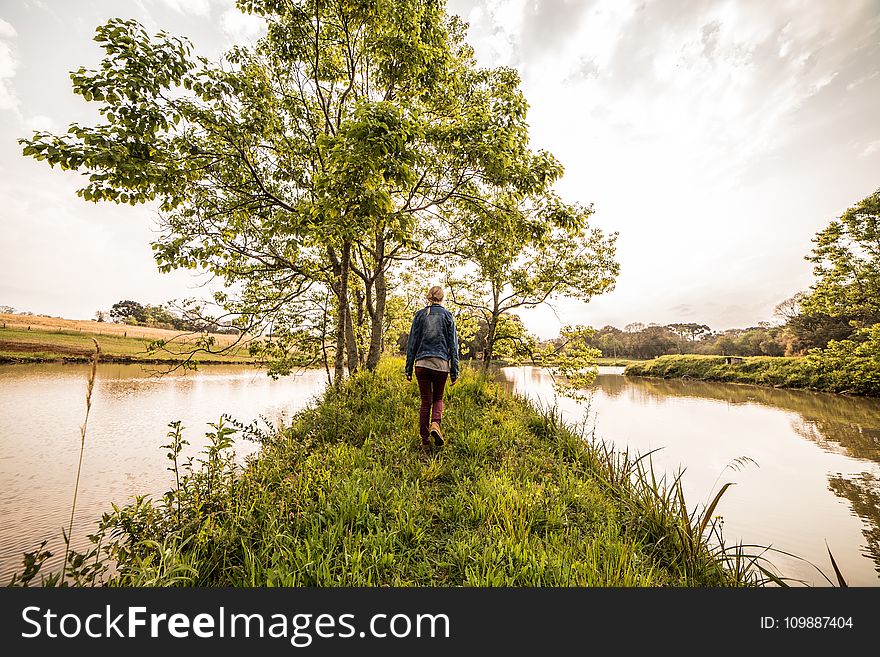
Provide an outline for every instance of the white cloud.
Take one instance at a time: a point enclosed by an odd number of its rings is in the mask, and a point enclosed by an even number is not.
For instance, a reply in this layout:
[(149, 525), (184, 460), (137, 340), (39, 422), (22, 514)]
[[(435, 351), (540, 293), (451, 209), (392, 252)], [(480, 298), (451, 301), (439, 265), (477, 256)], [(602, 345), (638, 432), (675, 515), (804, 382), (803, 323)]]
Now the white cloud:
[(60, 130), (56, 121), (50, 117), (43, 115), (36, 115), (29, 118), (25, 121), (25, 125), (28, 130), (35, 131), (44, 131), (57, 134)]
[(520, 34), (520, 40), (523, 45), (523, 56), (529, 58), (534, 53), (553, 51), (565, 41), (565, 36), (576, 31), (590, 4), (577, 0), (532, 0), (523, 5)]
[(13, 26), (4, 20), (0, 18), (0, 110), (10, 110), (17, 113), (20, 102), (16, 94), (12, 81), (20, 64), (14, 52), (13, 45), (7, 41), (15, 39), (17, 33)]
[(0, 38), (12, 39), (16, 37), (17, 33), (13, 26), (5, 20), (0, 19)]
[[(790, 115), (834, 82), (848, 49), (840, 47), (852, 36), (863, 37), (871, 26), (858, 27), (865, 5), (855, 2), (843, 8), (819, 2), (769, 8), (762, 4), (726, 3), (698, 0), (688, 3), (686, 12), (679, 3), (644, 4), (634, 1), (604, 0), (588, 3), (565, 0), (490, 0), (470, 10), (471, 35), (482, 63), (513, 65), (520, 69), (529, 98), (564, 96), (573, 122), (581, 125), (585, 133), (607, 133), (611, 116), (613, 132), (607, 141), (653, 143), (667, 162), (670, 153), (693, 173), (712, 173), (731, 182), (755, 157), (768, 152), (791, 137)], [(568, 130), (571, 123), (557, 120), (558, 130)]]
[(860, 154), (861, 157), (865, 157), (869, 156), (874, 153), (880, 151), (880, 138), (869, 143)]
[[(219, 22), (220, 30), (231, 43), (242, 43), (252, 41), (260, 37), (265, 31), (265, 21), (259, 16), (243, 13), (239, 11), (234, 0), (158, 0), (164, 5), (182, 15), (189, 15), (204, 18), (208, 18), (219, 13)], [(150, 14), (143, 5), (144, 0), (135, 0), (145, 13)]]
[(665, 150), (689, 157), (688, 168), (695, 173), (721, 168), (719, 175), (726, 178), (748, 164), (752, 158), (776, 146), (789, 135), (787, 117), (833, 81), (838, 74), (835, 56), (821, 51), (837, 36), (823, 27), (832, 23), (819, 6), (772, 14), (745, 5), (697, 4), (690, 11), (664, 16), (665, 4), (650, 5), (629, 15), (619, 15), (611, 43), (597, 50), (590, 26), (576, 36), (574, 49), (587, 51), (598, 68), (596, 84), (583, 86), (580, 92), (587, 105), (609, 111), (624, 128), (617, 137), (639, 137), (669, 146)]
[(477, 58), (483, 65), (514, 65), (518, 55), (521, 27), (524, 16), (523, 0), (488, 0), (485, 3), (473, 6), (464, 16), (470, 25), (468, 42), (474, 45)]
[(4, 41), (0, 41), (0, 80), (8, 79), (14, 77), (19, 64), (13, 53), (12, 45)]
[(188, 14), (206, 17), (210, 15), (211, 5), (210, 0), (161, 0), (165, 5), (182, 14)]
[(871, 80), (880, 75), (880, 71), (874, 71), (867, 75), (861, 77), (847, 84), (846, 88), (847, 92), (852, 91), (866, 82)]
[(262, 17), (255, 15), (241, 13), (236, 7), (232, 7), (224, 12), (220, 18), (220, 25), (223, 32), (230, 40), (236, 43), (241, 43), (255, 40), (260, 37), (265, 33), (265, 22)]

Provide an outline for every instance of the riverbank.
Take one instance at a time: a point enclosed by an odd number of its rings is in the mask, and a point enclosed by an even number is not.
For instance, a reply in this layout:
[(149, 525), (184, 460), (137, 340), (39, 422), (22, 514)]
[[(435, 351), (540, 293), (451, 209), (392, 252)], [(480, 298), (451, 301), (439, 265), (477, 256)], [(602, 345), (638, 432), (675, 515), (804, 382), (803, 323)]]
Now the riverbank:
[[(120, 363), (173, 363), (181, 360), (182, 356), (162, 351), (148, 351), (148, 345), (155, 340), (174, 341), (175, 349), (194, 342), (199, 336), (170, 330), (110, 323), (16, 315), (0, 315), (0, 363), (71, 362), (89, 362), (94, 352), (93, 338), (99, 342), (102, 353), (101, 362)], [(250, 364), (256, 361), (248, 354), (247, 347), (238, 346), (223, 354), (197, 352), (192, 359), (201, 364)], [(233, 342), (235, 336), (215, 335), (215, 349)]]
[(645, 362), (644, 360), (624, 358), (614, 357), (599, 357), (594, 360), (597, 365), (606, 366), (625, 367), (634, 364)]
[(824, 368), (807, 357), (745, 357), (728, 363), (728, 357), (695, 355), (668, 355), (627, 366), (624, 372), (626, 376), (656, 377), (669, 379), (680, 378), (731, 383), (742, 383), (781, 388), (805, 389), (818, 391), (868, 396), (880, 396), (880, 387), (861, 376), (862, 370), (856, 366), (849, 370)]
[[(595, 364), (600, 366), (619, 367), (624, 367), (633, 364), (645, 362), (645, 360), (611, 357), (599, 357), (594, 359)], [(540, 367), (542, 362), (536, 359), (515, 360), (497, 359), (490, 362), (492, 366), (501, 367), (508, 367), (528, 364)], [(472, 362), (476, 364), (482, 363), (482, 361), (475, 360), (473, 361), (461, 361), (464, 362)]]
[(743, 583), (744, 573), (729, 571), (721, 553), (708, 547), (704, 538), (714, 526), (680, 507), (679, 487), (650, 484), (650, 476), (630, 477), (640, 469), (631, 458), (611, 455), (564, 427), (552, 413), (541, 412), (468, 369), (448, 392), (444, 428), (449, 440), (445, 448), (427, 455), (418, 448), (416, 386), (402, 377), (402, 361), (390, 359), (375, 373), (362, 373), (334, 389), (276, 433), (264, 437), (262, 451), (242, 472), (222, 456), (230, 437), (225, 426), (214, 429), (204, 468), (182, 480), (179, 488), (152, 503), (143, 500), (106, 517), (104, 542), (116, 559), (112, 585), (284, 586), (471, 586), (722, 586)]

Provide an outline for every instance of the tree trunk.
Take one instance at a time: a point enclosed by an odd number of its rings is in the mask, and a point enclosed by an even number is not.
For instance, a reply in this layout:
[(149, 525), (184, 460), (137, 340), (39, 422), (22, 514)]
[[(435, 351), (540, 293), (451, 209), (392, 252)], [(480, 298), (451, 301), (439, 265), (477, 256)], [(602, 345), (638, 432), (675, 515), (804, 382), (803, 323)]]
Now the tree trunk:
[(351, 308), (346, 303), (345, 314), (345, 337), (349, 374), (355, 374), (358, 370), (359, 361), (358, 354), (358, 348), (352, 318)]
[(491, 317), (487, 327), (486, 347), (483, 357), (483, 368), (484, 372), (488, 371), (493, 356), (496, 331), (499, 317), (501, 313), (499, 306), (499, 292), (493, 283), (492, 289), (493, 305)]
[(328, 357), (326, 340), (327, 338), (327, 323), (329, 308), (329, 293), (325, 298), (322, 310), (321, 341), (322, 358), (327, 378), (328, 384), (332, 384), (332, 380), (330, 372)]
[(364, 294), (359, 288), (356, 292), (356, 305), (357, 311), (356, 334), (358, 350), (358, 362), (361, 369), (365, 367), (367, 349), (364, 343), (365, 334), (364, 330), (365, 316), (365, 310), (364, 308), (365, 298)]
[(494, 353), (495, 336), (496, 332), (498, 319), (498, 314), (493, 313), (491, 320), (488, 325), (487, 329), (486, 346), (483, 356), (483, 370), (488, 372)]
[(336, 331), (336, 350), (334, 368), (334, 385), (340, 385), (345, 375), (345, 353), (346, 331), (346, 320), (348, 316), (348, 283), (351, 255), (351, 242), (346, 240), (343, 244), (341, 257), (339, 261), (337, 289), (337, 305), (338, 313)]
[(380, 359), (383, 351), (384, 327), (384, 317), (387, 295), (387, 286), (384, 271), (379, 270), (375, 280), (375, 295), (374, 316), (372, 322), (369, 352), (366, 366), (368, 370), (375, 370), (378, 365)]

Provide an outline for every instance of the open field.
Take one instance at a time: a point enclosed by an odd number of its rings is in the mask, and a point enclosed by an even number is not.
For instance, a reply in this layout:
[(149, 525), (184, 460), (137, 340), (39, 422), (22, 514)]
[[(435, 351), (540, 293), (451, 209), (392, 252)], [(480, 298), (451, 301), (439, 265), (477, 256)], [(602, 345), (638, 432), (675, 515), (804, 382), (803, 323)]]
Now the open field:
[(596, 365), (607, 366), (626, 366), (643, 362), (642, 360), (619, 357), (600, 357), (595, 359)]
[[(168, 339), (183, 334), (179, 331), (142, 326), (85, 320), (75, 320), (34, 315), (0, 314), (0, 328), (7, 329), (28, 329), (49, 332), (85, 333), (97, 335), (137, 338), (147, 340)], [(234, 336), (215, 334), (218, 345), (229, 344), (234, 340)]]
[[(146, 348), (151, 340), (173, 340), (177, 343), (190, 344), (199, 336), (178, 331), (121, 324), (23, 315), (0, 314), (0, 362), (30, 362), (60, 360), (67, 361), (84, 361), (89, 359), (94, 351), (93, 338), (99, 341), (102, 352), (102, 360), (122, 362), (137, 361), (170, 361), (180, 359), (172, 354), (160, 352), (148, 353)], [(214, 362), (222, 363), (253, 362), (246, 348), (239, 346), (227, 354), (212, 354), (198, 353), (194, 359), (201, 363)], [(224, 335), (215, 335), (216, 348), (232, 344), (236, 336)]]

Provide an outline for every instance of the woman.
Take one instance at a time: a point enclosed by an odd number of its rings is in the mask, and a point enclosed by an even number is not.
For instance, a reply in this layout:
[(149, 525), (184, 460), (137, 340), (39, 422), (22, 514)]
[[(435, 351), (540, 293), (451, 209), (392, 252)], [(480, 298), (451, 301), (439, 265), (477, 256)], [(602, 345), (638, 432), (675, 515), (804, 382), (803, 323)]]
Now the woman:
[(450, 379), (450, 385), (454, 385), (459, 375), (459, 343), (453, 314), (441, 305), (444, 297), (444, 290), (439, 286), (432, 286), (427, 294), (428, 305), (415, 313), (407, 344), (406, 378), (411, 381), (414, 367), (421, 398), (419, 417), (420, 434), (423, 448), (430, 447), (432, 437), (436, 446), (442, 446), (444, 441), (440, 426), (442, 419), (444, 389), (448, 375)]

